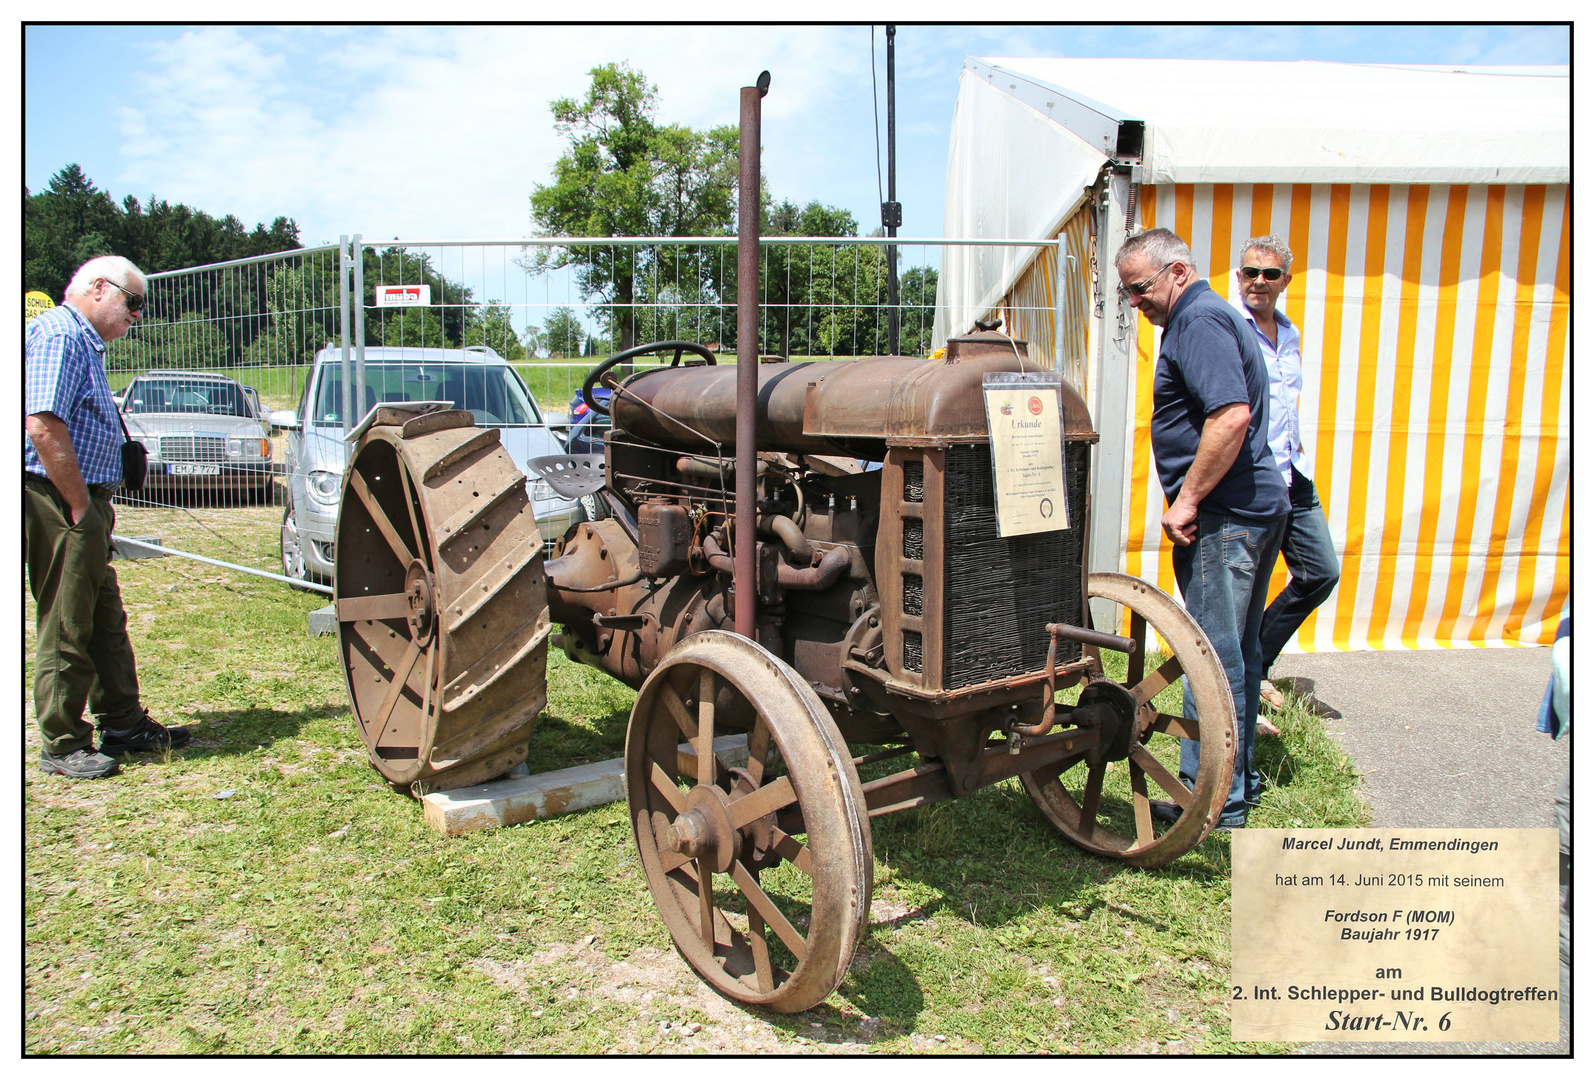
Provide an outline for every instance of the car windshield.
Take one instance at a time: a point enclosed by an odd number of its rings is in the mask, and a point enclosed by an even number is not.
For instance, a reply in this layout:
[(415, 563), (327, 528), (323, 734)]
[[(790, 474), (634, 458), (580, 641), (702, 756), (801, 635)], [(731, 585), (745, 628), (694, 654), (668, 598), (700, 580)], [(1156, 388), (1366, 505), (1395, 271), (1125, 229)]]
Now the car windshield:
[(167, 413), (242, 416), (251, 416), (241, 387), (236, 383), (161, 377), (148, 377), (135, 380), (125, 394), (125, 409), (131, 414)]
[[(479, 425), (508, 426), (540, 425), (543, 419), (522, 380), (505, 364), (412, 361), (395, 363), (367, 361), (363, 405), (356, 404), (355, 419), (360, 419), (377, 403), (448, 401), (471, 412)], [(343, 420), (343, 389), (341, 365), (331, 364), (324, 366), (312, 420), (318, 424), (341, 424)]]

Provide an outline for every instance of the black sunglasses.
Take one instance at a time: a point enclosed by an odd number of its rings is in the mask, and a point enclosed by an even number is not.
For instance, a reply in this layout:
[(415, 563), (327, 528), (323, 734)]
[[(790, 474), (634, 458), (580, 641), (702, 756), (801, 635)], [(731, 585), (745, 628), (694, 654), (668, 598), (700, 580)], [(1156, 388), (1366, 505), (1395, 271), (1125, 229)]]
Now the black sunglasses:
[(1240, 271), (1246, 280), (1253, 281), (1262, 276), (1267, 282), (1273, 282), (1282, 278), (1285, 272), (1282, 268), (1274, 267), (1267, 267), (1243, 266)]
[(1130, 295), (1138, 297), (1144, 296), (1158, 276), (1175, 264), (1171, 262), (1166, 264), (1152, 275), (1139, 283), (1128, 283), (1121, 286), (1121, 290)]
[(134, 293), (107, 278), (102, 280), (123, 292), (127, 298), (125, 302), (127, 308), (130, 313), (137, 313), (143, 309), (146, 297), (142, 294)]

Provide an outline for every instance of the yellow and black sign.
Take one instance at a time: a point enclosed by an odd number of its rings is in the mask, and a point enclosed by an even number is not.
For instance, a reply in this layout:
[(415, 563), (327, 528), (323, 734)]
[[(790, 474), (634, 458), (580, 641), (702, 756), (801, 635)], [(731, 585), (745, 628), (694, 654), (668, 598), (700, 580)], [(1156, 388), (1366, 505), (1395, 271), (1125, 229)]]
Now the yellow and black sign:
[(25, 323), (30, 322), (38, 315), (56, 306), (50, 296), (42, 292), (36, 291), (31, 291), (25, 294)]

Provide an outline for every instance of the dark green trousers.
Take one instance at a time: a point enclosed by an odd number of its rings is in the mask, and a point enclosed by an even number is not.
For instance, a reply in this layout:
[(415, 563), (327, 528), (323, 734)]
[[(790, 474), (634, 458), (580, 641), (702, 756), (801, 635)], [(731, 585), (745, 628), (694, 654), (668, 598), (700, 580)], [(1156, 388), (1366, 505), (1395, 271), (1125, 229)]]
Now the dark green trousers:
[(94, 726), (83, 719), (86, 705), (100, 727), (131, 728), (142, 714), (134, 657), (116, 575), (110, 564), (114, 508), (103, 492), (91, 491), (91, 508), (81, 521), (69, 526), (67, 505), (53, 485), (30, 475), (25, 477), (25, 539), (30, 588), (37, 607), (37, 648), (34, 687), (36, 715), (45, 751), (59, 756), (92, 746)]

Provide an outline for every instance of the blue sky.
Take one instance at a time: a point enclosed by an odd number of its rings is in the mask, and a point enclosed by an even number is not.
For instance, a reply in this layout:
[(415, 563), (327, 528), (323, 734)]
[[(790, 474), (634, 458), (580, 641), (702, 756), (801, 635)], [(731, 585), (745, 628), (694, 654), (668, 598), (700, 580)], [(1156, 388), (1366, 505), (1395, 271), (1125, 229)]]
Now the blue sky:
[[(473, 26), (78, 26), (31, 26), (24, 31), (24, 183), (37, 192), (54, 172), (74, 161), (114, 197), (154, 195), (253, 223), (282, 213), (297, 219), (307, 245), (358, 232), (371, 239), (516, 238), (530, 232), (527, 197), (535, 183), (546, 180), (562, 146), (547, 109), (550, 99), (583, 93), (589, 68), (608, 61), (627, 60), (659, 86), (660, 120), (700, 127), (737, 121), (738, 90), (768, 67), (773, 83), (764, 108), (764, 169), (775, 197), (818, 201), (851, 209), (866, 232), (879, 223), (871, 57), (882, 110), (881, 137), (884, 157), (884, 31), (867, 25), (599, 27)], [(897, 37), (898, 185), (906, 236), (940, 236), (948, 135), (964, 56), (1092, 56), (1508, 65), (1570, 63), (1571, 37), (1565, 26), (1050, 26), (994, 25), (899, 26)], [(1463, 17), (1501, 10), (1466, 4), (1454, 9)], [(1266, 89), (1252, 88), (1245, 104), (1266, 107)]]

